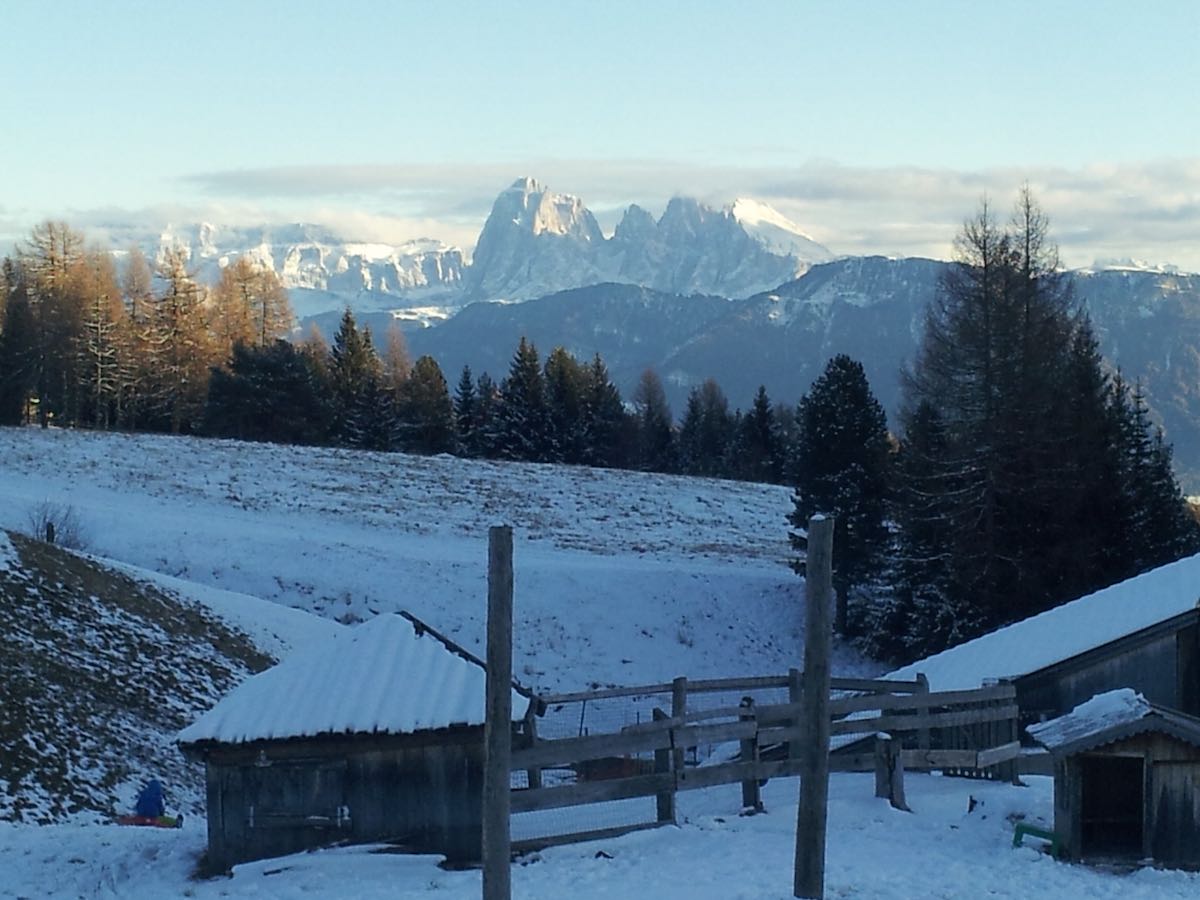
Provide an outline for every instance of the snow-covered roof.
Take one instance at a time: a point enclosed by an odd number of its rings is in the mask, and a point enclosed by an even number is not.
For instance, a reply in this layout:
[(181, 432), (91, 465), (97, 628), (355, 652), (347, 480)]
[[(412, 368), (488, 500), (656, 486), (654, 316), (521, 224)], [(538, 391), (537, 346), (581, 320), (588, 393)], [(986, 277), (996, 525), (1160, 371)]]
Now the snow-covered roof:
[[(246, 680), (205, 715), (177, 735), (181, 745), (208, 741), (230, 743), (354, 733), (397, 734), (485, 723), (486, 672), (481, 663), (410, 616), (384, 614), (319, 643), (306, 645), (273, 667)], [(531, 700), (514, 689), (512, 696), (513, 720), (522, 719)]]
[(1027, 732), (1051, 752), (1061, 755), (1085, 750), (1145, 731), (1161, 731), (1200, 747), (1200, 720), (1151, 703), (1129, 687), (1100, 694), (1077, 706), (1069, 713), (1048, 721), (1028, 726)]
[(934, 691), (973, 689), (990, 679), (1015, 678), (1035, 672), (1197, 608), (1200, 597), (1200, 554), (1163, 566), (898, 669), (884, 677), (908, 680), (923, 672)]

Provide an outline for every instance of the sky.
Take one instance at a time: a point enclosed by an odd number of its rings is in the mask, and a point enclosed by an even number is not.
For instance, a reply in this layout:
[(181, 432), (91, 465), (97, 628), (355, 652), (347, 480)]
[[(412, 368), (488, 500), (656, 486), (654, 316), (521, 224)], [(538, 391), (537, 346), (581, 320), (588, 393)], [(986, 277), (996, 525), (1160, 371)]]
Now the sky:
[(343, 2), (317, 7), (296, 3), (213, 0), (203, 3), (61, 0), (50, 17), (40, 2), (7, 0), (0, 53), (0, 237), (11, 241), (45, 218), (63, 219), (100, 240), (136, 227), (200, 221), (242, 225), (302, 221), (330, 225), (351, 239), (399, 241), (427, 235), (470, 249), (497, 193), (521, 175), (582, 198), (607, 228), (632, 201), (658, 214), (672, 194), (689, 194), (717, 204), (748, 195), (772, 204), (836, 253), (948, 256), (955, 231), (984, 199), (1005, 210), (1026, 181), (1045, 208), (1068, 265), (1128, 257), (1200, 270), (1200, 5), (1193, 0), (966, 3), (947, 0), (807, 2), (520, 2)]

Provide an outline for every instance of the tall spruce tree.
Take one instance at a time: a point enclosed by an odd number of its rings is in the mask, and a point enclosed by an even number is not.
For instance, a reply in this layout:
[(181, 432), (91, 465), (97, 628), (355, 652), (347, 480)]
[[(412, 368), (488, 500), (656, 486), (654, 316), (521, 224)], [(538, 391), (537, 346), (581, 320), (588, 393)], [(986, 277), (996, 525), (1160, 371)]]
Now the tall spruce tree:
[(456, 438), (456, 453), (463, 456), (472, 457), (478, 454), (477, 418), (479, 403), (474, 380), (469, 365), (464, 365), (456, 389), (454, 399), (454, 419)]
[(525, 461), (537, 461), (547, 459), (551, 454), (550, 421), (545, 382), (535, 345), (522, 336), (511, 363), (509, 373), (500, 386), (499, 406), (496, 416), (496, 451), (501, 458)]
[(623, 400), (598, 352), (583, 374), (584, 387), (583, 394), (584, 406), (581, 462), (591, 465), (606, 467), (622, 467), (628, 464), (633, 424), (625, 411)]
[(678, 468), (677, 450), (672, 415), (661, 379), (653, 369), (645, 369), (641, 375), (633, 396), (636, 424), (636, 449), (634, 453), (635, 465), (643, 471), (674, 472)]
[(729, 474), (732, 441), (735, 425), (734, 417), (730, 414), (726, 397), (716, 381), (710, 378), (690, 392), (683, 420), (680, 426), (678, 441), (681, 468), (686, 474), (714, 477), (723, 477)]
[[(850, 634), (849, 603), (852, 591), (877, 579), (883, 567), (888, 536), (885, 523), (890, 482), (890, 445), (884, 410), (872, 392), (861, 364), (843, 353), (831, 359), (808, 393), (800, 399), (797, 410), (798, 440), (795, 450), (793, 510), (788, 519), (796, 531), (791, 532), (792, 545), (801, 551), (807, 544), (801, 532), (815, 513), (835, 516), (833, 575), (836, 597), (835, 629), (842, 634)], [(803, 572), (802, 558), (795, 565)]]
[[(1121, 524), (1139, 504), (1121, 499), (1139, 479), (1129, 480), (1141, 449), (1126, 454), (1125, 475), (1115, 444), (1135, 445), (1148, 428), (1120, 407), (1123, 390), (1110, 393), (1089, 323), (1082, 316), (1049, 238), (1047, 220), (1025, 188), (1008, 227), (996, 223), (987, 207), (965, 225), (956, 244), (958, 256), (927, 310), (923, 340), (913, 366), (904, 375), (902, 475), (896, 518), (901, 527), (897, 608), (904, 609), (904, 655), (929, 652), (1047, 608), (1129, 575), (1115, 561), (1129, 552)], [(1161, 522), (1182, 506), (1165, 500), (1148, 515)], [(1170, 538), (1153, 537), (1156, 546), (1171, 546)], [(1173, 484), (1168, 465), (1162, 483)]]
[(455, 444), (454, 409), (443, 373), (433, 357), (426, 355), (418, 359), (400, 390), (401, 399), (398, 414), (397, 448), (408, 452), (429, 455), (452, 452)]
[(386, 449), (391, 433), (390, 401), (382, 387), (383, 368), (371, 342), (369, 329), (358, 329), (351, 309), (346, 308), (330, 349), (329, 375), (333, 393), (334, 408), (333, 435), (338, 442), (363, 449)]
[(555, 348), (547, 357), (544, 368), (544, 377), (547, 433), (544, 457), (547, 461), (577, 464), (583, 461), (585, 436), (585, 372), (576, 359), (561, 346)]
[(19, 425), (24, 423), (30, 397), (36, 388), (38, 342), (37, 327), (27, 294), (24, 276), (19, 261), (15, 262), (10, 258), (5, 258), (3, 265), (3, 289), (5, 296), (4, 315), (0, 325), (0, 425)]
[(782, 450), (776, 417), (765, 387), (760, 386), (755, 396), (751, 409), (740, 421), (736, 437), (735, 470), (738, 477), (750, 481), (774, 483), (781, 478)]

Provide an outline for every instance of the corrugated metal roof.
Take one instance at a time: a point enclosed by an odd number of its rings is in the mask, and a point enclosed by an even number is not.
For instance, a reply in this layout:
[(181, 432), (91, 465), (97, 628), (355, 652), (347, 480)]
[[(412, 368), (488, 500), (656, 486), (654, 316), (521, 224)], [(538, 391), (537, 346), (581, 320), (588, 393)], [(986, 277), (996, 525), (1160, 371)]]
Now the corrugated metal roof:
[(1014, 678), (1027, 675), (1196, 609), (1200, 598), (1200, 554), (1158, 568), (926, 658), (888, 674), (885, 678), (912, 680), (918, 672), (926, 675), (934, 692), (977, 688), (989, 679)]
[[(397, 734), (484, 723), (486, 673), (481, 663), (410, 617), (386, 613), (317, 645), (303, 648), (270, 669), (248, 679), (192, 725), (180, 732), (177, 739), (182, 745), (210, 741), (229, 743), (353, 733)], [(514, 688), (512, 696), (513, 720), (521, 720), (531, 701)]]
[(1064, 756), (1096, 748), (1140, 733), (1157, 732), (1167, 734), (1200, 748), (1200, 719), (1149, 702), (1141, 695), (1130, 689), (1119, 689), (1095, 696), (1063, 716), (1027, 727), (1028, 733), (1055, 755)]

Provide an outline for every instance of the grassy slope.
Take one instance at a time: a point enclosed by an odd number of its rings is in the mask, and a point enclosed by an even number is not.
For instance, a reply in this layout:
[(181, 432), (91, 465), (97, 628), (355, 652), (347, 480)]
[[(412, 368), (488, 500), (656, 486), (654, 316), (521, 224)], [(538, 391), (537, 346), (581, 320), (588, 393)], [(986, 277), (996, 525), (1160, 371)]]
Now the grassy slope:
[[(262, 670), (273, 662), (244, 637), (204, 610), (74, 554), (10, 532), (7, 566), (0, 564), (0, 759), (0, 820), (46, 823), (75, 816), (102, 818), (127, 809), (143, 780), (154, 775), (165, 781), (172, 806), (190, 811), (199, 807), (202, 777), (197, 767), (186, 764), (173, 742), (174, 734), (249, 673)], [(5, 550), (4, 532), (0, 532), (0, 552)]]

